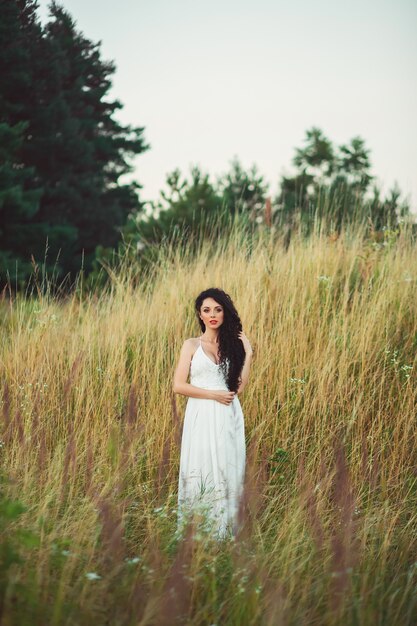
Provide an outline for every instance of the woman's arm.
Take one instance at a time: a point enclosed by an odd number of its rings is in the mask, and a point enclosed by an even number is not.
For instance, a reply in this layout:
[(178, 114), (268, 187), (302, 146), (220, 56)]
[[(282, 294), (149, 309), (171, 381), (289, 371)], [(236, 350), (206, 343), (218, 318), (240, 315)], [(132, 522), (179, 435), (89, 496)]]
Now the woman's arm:
[(191, 360), (194, 350), (192, 340), (188, 339), (185, 340), (181, 349), (178, 364), (175, 371), (173, 379), (173, 392), (190, 397), (208, 399), (215, 399), (215, 393), (211, 390), (198, 387), (187, 383), (188, 376)]
[(245, 350), (245, 359), (241, 374), (241, 381), (237, 390), (237, 393), (240, 394), (244, 389), (248, 381), (252, 357), (253, 355), (253, 351), (248, 339), (242, 330), (240, 337), (244, 346)]
[(249, 377), (250, 365), (251, 365), (252, 353), (246, 353), (245, 361), (242, 369), (241, 376), (241, 382), (238, 387), (237, 392), (239, 394), (242, 392), (246, 385), (248, 381)]

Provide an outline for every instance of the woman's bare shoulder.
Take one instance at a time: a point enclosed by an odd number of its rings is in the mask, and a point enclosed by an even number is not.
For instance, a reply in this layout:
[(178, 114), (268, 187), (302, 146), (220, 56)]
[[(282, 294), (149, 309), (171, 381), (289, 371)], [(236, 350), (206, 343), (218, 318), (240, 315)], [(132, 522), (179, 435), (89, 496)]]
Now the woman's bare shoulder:
[(197, 338), (188, 338), (183, 341), (182, 349), (181, 347), (181, 353), (185, 358), (192, 359), (198, 347), (199, 339)]
[(197, 347), (199, 342), (199, 338), (188, 338), (184, 340), (184, 344), (191, 348), (195, 348)]
[(193, 338), (188, 338), (184, 340), (183, 346), (183, 350), (187, 350), (186, 351), (190, 357), (191, 358), (192, 358), (199, 345), (199, 338), (195, 338), (191, 337)]

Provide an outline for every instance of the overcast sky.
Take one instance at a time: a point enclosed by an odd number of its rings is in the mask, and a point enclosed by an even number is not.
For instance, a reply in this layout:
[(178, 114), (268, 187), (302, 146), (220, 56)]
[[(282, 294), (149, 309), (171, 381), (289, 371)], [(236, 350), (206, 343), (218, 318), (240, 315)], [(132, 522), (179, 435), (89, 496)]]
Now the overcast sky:
[[(417, 208), (417, 0), (251, 0), (117, 0), (63, 0), (63, 4), (86, 37), (101, 44), (102, 58), (116, 63), (111, 97), (119, 99), (125, 107), (116, 115), (122, 122), (145, 127), (144, 137), (152, 148), (135, 159), (135, 177), (143, 186), (141, 197), (144, 201), (156, 199), (168, 173), (178, 166), (186, 176), (194, 163), (215, 178), (228, 170), (232, 157), (237, 156), (246, 168), (256, 164), (270, 186), (271, 195), (277, 194), (280, 175), (292, 173), (291, 161), (296, 147), (302, 146), (306, 129), (317, 125), (337, 146), (360, 134), (369, 149), (374, 174), (385, 194), (396, 180), (404, 194), (410, 196), (413, 213)], [(47, 17), (47, 1), (41, 0), (39, 13), (43, 23)]]

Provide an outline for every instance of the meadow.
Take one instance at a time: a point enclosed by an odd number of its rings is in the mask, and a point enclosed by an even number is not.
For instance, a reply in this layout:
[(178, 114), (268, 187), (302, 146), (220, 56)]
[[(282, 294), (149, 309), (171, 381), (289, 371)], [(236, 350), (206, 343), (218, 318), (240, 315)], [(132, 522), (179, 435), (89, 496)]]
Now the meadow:
[[(417, 245), (406, 228), (377, 233), (346, 229), (338, 236), (314, 232), (308, 239), (295, 233), (289, 245), (268, 227), (249, 236), (235, 227), (225, 237), (200, 240), (195, 248), (164, 242), (147, 270), (137, 271), (131, 261), (112, 271), (108, 288), (87, 293), (80, 287), (60, 299), (44, 289), (32, 296), (3, 294), (0, 310), (2, 410), (0, 524), (1, 533), (0, 622), (5, 625), (140, 626), (185, 624), (200, 626), (338, 626), (410, 626), (417, 621), (417, 427), (416, 423), (417, 283)], [(183, 339), (200, 334), (192, 303), (200, 290), (217, 286), (231, 294), (254, 350), (250, 380), (240, 399), (245, 417), (247, 460), (245, 491), (241, 509), (242, 528), (235, 540), (215, 542), (199, 523), (180, 539), (175, 536), (180, 437), (186, 398), (172, 393), (172, 378)]]

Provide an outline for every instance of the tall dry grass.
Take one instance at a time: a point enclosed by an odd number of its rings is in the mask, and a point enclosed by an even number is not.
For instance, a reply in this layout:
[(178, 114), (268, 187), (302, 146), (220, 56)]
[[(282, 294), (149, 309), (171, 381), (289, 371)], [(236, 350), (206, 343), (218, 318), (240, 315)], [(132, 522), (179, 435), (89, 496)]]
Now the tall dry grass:
[[(3, 526), (10, 538), (20, 527), (39, 539), (20, 545), (21, 562), (12, 563), (3, 577), (1, 613), (4, 624), (219, 625), (412, 625), (416, 617), (417, 549), (417, 440), (416, 436), (417, 258), (415, 245), (405, 231), (376, 243), (358, 231), (331, 238), (318, 232), (307, 240), (293, 235), (290, 245), (268, 229), (250, 237), (236, 227), (224, 239), (201, 241), (196, 257), (187, 248), (164, 244), (150, 272), (138, 276), (131, 265), (112, 275), (110, 291), (84, 297), (77, 291), (62, 301), (50, 296), (4, 298), (1, 306), (2, 468), (8, 479), (1, 488), (9, 503), (19, 500), (28, 508)], [(249, 383), (241, 397), (245, 420), (247, 451), (246, 489), (241, 509), (242, 530), (234, 541), (214, 542), (203, 530), (190, 528), (182, 541), (175, 534), (179, 445), (186, 398), (171, 394), (172, 375), (183, 339), (199, 334), (192, 303), (200, 289), (219, 286), (231, 294), (255, 351)]]

